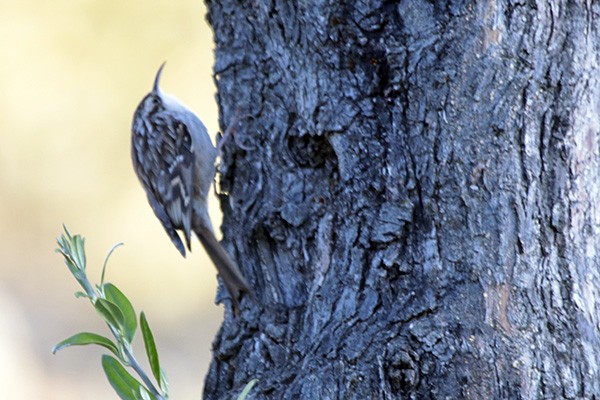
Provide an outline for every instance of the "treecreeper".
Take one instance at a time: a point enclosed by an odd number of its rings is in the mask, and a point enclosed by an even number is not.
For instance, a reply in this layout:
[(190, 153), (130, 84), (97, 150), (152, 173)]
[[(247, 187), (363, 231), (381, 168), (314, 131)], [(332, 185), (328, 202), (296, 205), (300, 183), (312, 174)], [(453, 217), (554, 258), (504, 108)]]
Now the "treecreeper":
[[(216, 172), (215, 163), (218, 151), (213, 145), (203, 123), (193, 112), (173, 96), (163, 93), (158, 86), (165, 63), (157, 71), (152, 91), (145, 96), (135, 111), (132, 124), (131, 151), (134, 170), (146, 193), (148, 201), (158, 219), (175, 246), (184, 258), (186, 253), (185, 246), (190, 251), (192, 231), (196, 235), (214, 264), (232, 300), (234, 314), (239, 314), (239, 299), (242, 293), (252, 294), (250, 287), (236, 264), (215, 237), (208, 211), (208, 194)], [(185, 241), (184, 245), (178, 232), (181, 232)]]

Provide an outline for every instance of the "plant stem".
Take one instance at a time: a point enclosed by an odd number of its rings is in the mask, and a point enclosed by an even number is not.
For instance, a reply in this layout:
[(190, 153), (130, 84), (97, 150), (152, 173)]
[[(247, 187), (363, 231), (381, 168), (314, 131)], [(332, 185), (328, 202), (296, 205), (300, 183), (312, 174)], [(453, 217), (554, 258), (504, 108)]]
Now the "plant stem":
[[(142, 380), (146, 386), (157, 400), (166, 400), (162, 393), (155, 387), (153, 383), (140, 365), (137, 360), (133, 354), (129, 349), (130, 345), (126, 342), (122, 347), (129, 363), (131, 367), (135, 370), (138, 375)], [(109, 325), (110, 330), (118, 341), (122, 343), (122, 340), (116, 329)]]

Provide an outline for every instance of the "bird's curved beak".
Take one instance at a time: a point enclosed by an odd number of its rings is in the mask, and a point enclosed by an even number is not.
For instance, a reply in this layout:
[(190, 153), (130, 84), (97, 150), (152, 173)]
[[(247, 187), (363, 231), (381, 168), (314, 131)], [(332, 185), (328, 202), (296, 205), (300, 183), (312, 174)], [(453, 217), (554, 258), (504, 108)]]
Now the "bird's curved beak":
[(159, 89), (159, 83), (162, 72), (164, 67), (166, 63), (166, 62), (167, 61), (163, 62), (158, 71), (156, 75), (153, 88), (153, 92), (158, 93)]

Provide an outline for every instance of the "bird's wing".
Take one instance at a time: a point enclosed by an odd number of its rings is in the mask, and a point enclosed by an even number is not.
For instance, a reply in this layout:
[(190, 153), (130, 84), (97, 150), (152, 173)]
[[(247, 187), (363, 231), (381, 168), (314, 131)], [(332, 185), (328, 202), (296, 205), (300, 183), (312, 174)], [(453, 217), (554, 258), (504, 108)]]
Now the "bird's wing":
[(184, 258), (186, 254), (185, 248), (162, 204), (156, 199), (151, 191), (146, 191), (149, 203), (151, 206), (155, 214), (160, 221), (163, 227), (175, 246)]
[(190, 134), (184, 123), (170, 115), (164, 116), (157, 112), (150, 122), (152, 126), (145, 131), (151, 133), (145, 137), (138, 137), (133, 143), (132, 149), (134, 161), (137, 165), (138, 176), (146, 191), (150, 205), (176, 247), (185, 256), (183, 245), (174, 229), (182, 229), (188, 250), (190, 247), (191, 230), (194, 189), (193, 184), (195, 176), (193, 145)]

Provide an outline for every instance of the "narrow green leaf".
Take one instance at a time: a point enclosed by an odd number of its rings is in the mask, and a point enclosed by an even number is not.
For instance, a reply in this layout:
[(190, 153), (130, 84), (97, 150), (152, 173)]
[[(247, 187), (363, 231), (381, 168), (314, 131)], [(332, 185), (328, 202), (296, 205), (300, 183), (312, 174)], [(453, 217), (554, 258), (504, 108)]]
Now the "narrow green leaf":
[(143, 388), (140, 382), (135, 379), (132, 375), (128, 373), (118, 360), (111, 356), (107, 355), (102, 355), (102, 366), (109, 382), (122, 400), (144, 400), (140, 393)]
[(65, 241), (64, 235), (62, 235), (56, 239), (57, 244), (58, 246), (55, 250), (56, 253), (60, 253), (64, 255), (64, 239)]
[(152, 332), (149, 326), (144, 312), (141, 312), (140, 317), (140, 326), (142, 333), (146, 351), (151, 369), (154, 376), (156, 380), (160, 385), (162, 387), (161, 371), (158, 354)]
[(65, 260), (65, 263), (73, 275), (79, 280), (81, 277), (81, 273), (84, 273), (85, 269), (86, 259), (84, 245), (86, 240), (80, 235), (71, 236), (71, 235), (67, 228), (63, 225), (66, 234), (62, 234), (57, 240), (59, 247), (55, 250), (62, 254)]
[(73, 254), (76, 260), (77, 265), (79, 270), (84, 271), (86, 267), (85, 243), (85, 238), (78, 234), (73, 237), (72, 245), (73, 249)]
[(111, 302), (107, 300), (102, 298), (98, 298), (94, 304), (96, 310), (103, 318), (107, 323), (120, 331), (124, 330), (124, 316), (122, 312), (118, 306)]
[(60, 247), (55, 250), (63, 252), (68, 252), (68, 245), (71, 240), (71, 236), (69, 231), (67, 229), (63, 223), (63, 226), (65, 233), (61, 234), (57, 239), (57, 242), (59, 246)]
[(237, 400), (245, 400), (251, 390), (259, 380), (257, 379), (253, 379), (249, 382), (248, 382), (238, 397)]
[(70, 232), (64, 223), (63, 224), (63, 228), (65, 232), (66, 236), (66, 238), (70, 241), (72, 238), (72, 234), (71, 236)]
[(135, 335), (137, 328), (137, 320), (134, 308), (128, 298), (114, 285), (110, 283), (106, 283), (103, 287), (103, 291), (107, 300), (119, 308), (123, 316), (123, 322), (124, 334), (127, 341), (131, 343)]
[(69, 249), (65, 248), (57, 248), (56, 251), (62, 255), (64, 259), (64, 261), (70, 271), (73, 275), (76, 275), (79, 271), (74, 261), (69, 252)]
[(109, 251), (104, 261), (104, 262), (101, 275), (101, 281), (99, 285), (104, 286), (105, 278), (105, 274), (107, 266), (108, 261), (114, 251), (119, 247), (123, 245), (122, 241), (113, 246)]
[(160, 380), (159, 385), (164, 394), (168, 394), (169, 390), (169, 385), (166, 374), (162, 368), (160, 370)]
[(78, 251), (78, 247), (77, 242), (80, 240), (79, 235), (75, 235), (68, 244), (69, 248), (69, 253), (78, 269), (80, 269), (81, 261), (79, 257)]
[(90, 298), (90, 296), (89, 296), (85, 293), (81, 291), (77, 291), (76, 293), (75, 291), (75, 297), (78, 298)]
[(54, 354), (58, 351), (70, 346), (95, 344), (103, 347), (109, 350), (117, 356), (119, 356), (117, 346), (109, 339), (103, 336), (94, 333), (86, 332), (81, 332), (70, 337), (62, 341), (53, 347), (52, 352)]
[(152, 400), (152, 398), (148, 391), (141, 387), (140, 390), (140, 396), (141, 396), (143, 400)]

